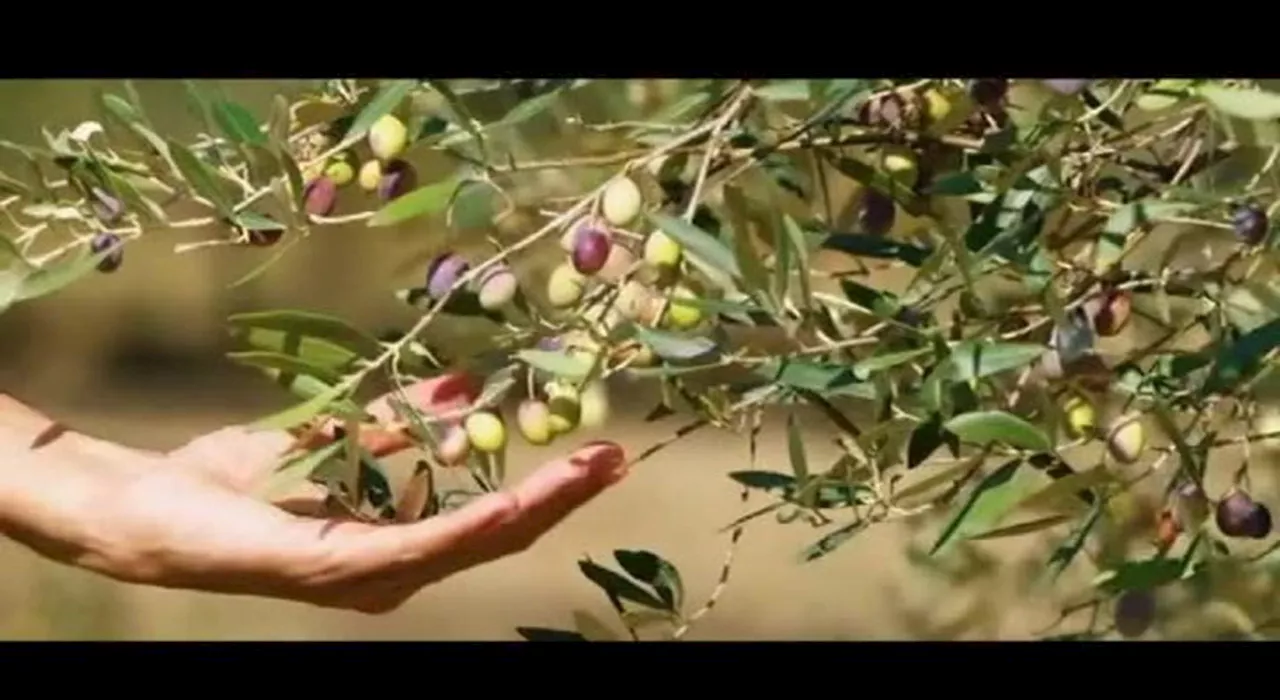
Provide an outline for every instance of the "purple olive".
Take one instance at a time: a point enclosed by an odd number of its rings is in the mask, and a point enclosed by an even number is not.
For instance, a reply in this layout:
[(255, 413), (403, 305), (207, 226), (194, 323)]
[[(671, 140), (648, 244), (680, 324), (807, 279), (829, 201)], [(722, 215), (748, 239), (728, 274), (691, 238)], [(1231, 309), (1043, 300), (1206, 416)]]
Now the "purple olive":
[(436, 257), (428, 267), (426, 288), (430, 297), (437, 300), (443, 298), (469, 269), (470, 265), (465, 259), (454, 253), (445, 253)]
[(1248, 494), (1237, 488), (1233, 488), (1217, 505), (1215, 512), (1215, 522), (1219, 530), (1225, 535), (1232, 537), (1263, 539), (1269, 535), (1272, 528), (1272, 518), (1268, 508), (1252, 499)]
[(91, 193), (93, 201), (91, 206), (96, 217), (105, 224), (114, 224), (120, 219), (124, 212), (124, 207), (121, 201), (99, 188), (93, 186)]
[(867, 192), (863, 202), (860, 217), (861, 226), (864, 232), (871, 235), (885, 235), (892, 227), (896, 217), (896, 204), (891, 198), (875, 190)]
[(1264, 209), (1255, 204), (1246, 204), (1235, 209), (1232, 214), (1231, 221), (1233, 230), (1238, 239), (1250, 245), (1257, 245), (1265, 239), (1269, 228), (1268, 216)]
[(327, 216), (333, 209), (336, 203), (337, 195), (337, 186), (330, 178), (322, 176), (306, 187), (305, 194), (305, 209), (308, 214), (315, 216)]
[(563, 339), (560, 337), (552, 337), (551, 336), (542, 338), (537, 342), (536, 347), (541, 350), (553, 352), (563, 349), (564, 345)]
[(110, 250), (98, 263), (96, 267), (100, 272), (109, 273), (116, 271), (122, 265), (124, 253), (122, 242), (118, 236), (112, 233), (102, 232), (92, 238), (89, 246), (92, 254), (97, 255)]
[(1009, 83), (1008, 79), (988, 78), (986, 79), (974, 79), (969, 86), (969, 92), (974, 102), (986, 109), (997, 107), (1002, 103), (1008, 91)]
[(518, 280), (510, 269), (503, 264), (484, 272), (478, 281), (478, 299), (482, 308), (492, 311), (503, 307), (514, 299), (518, 290)]
[(863, 103), (859, 109), (859, 120), (869, 126), (886, 126), (894, 128), (901, 127), (907, 110), (907, 103), (903, 96), (896, 92), (892, 92), (875, 98)]
[(591, 275), (602, 269), (608, 260), (612, 245), (611, 237), (606, 230), (598, 228), (586, 228), (578, 231), (575, 237), (572, 258), (574, 268), (583, 275)]
[(1128, 590), (1117, 599), (1114, 612), (1114, 620), (1117, 632), (1125, 638), (1132, 638), (1139, 637), (1147, 631), (1155, 620), (1156, 612), (1156, 600), (1153, 592), (1145, 589)]
[(1087, 79), (1049, 79), (1042, 82), (1052, 90), (1063, 95), (1072, 95), (1078, 93), (1087, 86), (1090, 81)]
[(383, 173), (378, 185), (378, 196), (385, 201), (392, 201), (415, 189), (417, 185), (416, 171), (411, 164), (402, 160), (393, 160), (383, 165)]

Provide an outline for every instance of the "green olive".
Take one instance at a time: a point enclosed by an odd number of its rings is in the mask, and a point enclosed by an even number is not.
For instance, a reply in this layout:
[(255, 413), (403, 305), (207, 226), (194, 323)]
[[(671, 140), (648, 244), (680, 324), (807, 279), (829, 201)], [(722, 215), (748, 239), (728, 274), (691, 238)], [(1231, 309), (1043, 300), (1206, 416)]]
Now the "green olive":
[(353, 168), (346, 160), (334, 160), (325, 170), (325, 175), (337, 186), (341, 187), (347, 185), (354, 179), (355, 175)]
[(505, 447), (507, 439), (505, 426), (500, 418), (496, 414), (486, 411), (479, 411), (468, 416), (465, 422), (466, 433), (472, 446), (477, 450), (488, 453), (495, 453), (500, 451)]
[(554, 436), (552, 426), (550, 409), (546, 403), (531, 398), (522, 402), (517, 410), (517, 425), (523, 438), (531, 444), (541, 446), (549, 444)]
[(584, 296), (587, 279), (569, 263), (562, 263), (553, 270), (547, 281), (547, 295), (549, 303), (554, 307), (564, 309), (576, 305)]
[(380, 161), (376, 160), (369, 160), (362, 165), (359, 171), (358, 178), (358, 182), (361, 188), (367, 191), (372, 192), (377, 190), (381, 181), (382, 175), (382, 167)]
[(665, 321), (668, 326), (676, 330), (689, 330), (699, 325), (703, 318), (702, 309), (684, 300), (697, 299), (696, 295), (686, 287), (678, 286), (673, 290), (665, 317)]
[(675, 268), (680, 262), (682, 255), (682, 249), (680, 244), (662, 231), (653, 231), (646, 240), (644, 250), (644, 259), (647, 264), (660, 270), (667, 270)]
[(611, 412), (610, 399), (607, 386), (602, 380), (596, 380), (587, 384), (580, 393), (580, 424), (587, 429), (594, 429), (602, 427), (609, 419)]
[(1140, 416), (1133, 414), (1116, 419), (1108, 428), (1107, 448), (1109, 452), (1116, 460), (1126, 464), (1135, 462), (1142, 454), (1146, 446), (1146, 435)]
[(550, 415), (550, 424), (553, 434), (562, 435), (571, 432), (579, 425), (581, 418), (581, 404), (579, 394), (573, 387), (557, 382), (553, 382), (547, 385), (546, 390)]
[(396, 158), (402, 154), (408, 145), (408, 130), (404, 123), (393, 115), (388, 114), (379, 118), (371, 127), (368, 136), (368, 140), (371, 151), (375, 157), (383, 161), (388, 161)]
[(601, 206), (601, 212), (605, 219), (613, 226), (625, 227), (637, 219), (643, 206), (643, 197), (641, 191), (634, 181), (625, 177), (620, 177), (612, 182), (606, 189), (602, 197)]

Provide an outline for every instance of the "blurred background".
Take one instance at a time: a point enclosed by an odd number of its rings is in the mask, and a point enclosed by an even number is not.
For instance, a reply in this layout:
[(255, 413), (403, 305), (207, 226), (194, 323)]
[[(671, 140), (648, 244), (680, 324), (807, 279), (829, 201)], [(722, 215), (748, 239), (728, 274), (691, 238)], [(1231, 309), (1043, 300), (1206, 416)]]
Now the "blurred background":
[[(0, 387), (83, 431), (141, 447), (165, 450), (228, 423), (251, 421), (292, 400), (253, 371), (235, 366), (222, 356), (231, 348), (224, 321), (231, 312), (290, 307), (338, 314), (375, 333), (409, 325), (416, 315), (393, 297), (394, 290), (419, 283), (421, 264), (444, 237), (412, 229), (375, 230), (359, 225), (323, 229), (250, 285), (227, 287), (274, 251), (249, 248), (217, 248), (176, 256), (173, 245), (219, 236), (221, 231), (156, 230), (131, 246), (118, 274), (92, 276), (49, 298), (19, 305), (0, 316)], [(579, 573), (575, 562), (585, 555), (607, 562), (615, 548), (653, 549), (680, 567), (693, 609), (711, 592), (719, 575), (728, 539), (719, 529), (764, 500), (758, 495), (745, 507), (726, 472), (748, 468), (745, 441), (704, 430), (640, 466), (627, 481), (583, 510), (526, 553), (450, 579), (428, 590), (394, 613), (373, 617), (271, 601), (162, 590), (116, 583), (46, 561), (9, 542), (0, 542), (0, 639), (179, 639), (516, 639), (515, 626), (570, 627), (572, 610), (583, 609), (614, 624), (606, 600)], [(801, 522), (782, 526), (767, 516), (748, 529), (738, 549), (731, 580), (716, 609), (692, 630), (689, 639), (1028, 639), (1054, 621), (1062, 604), (1087, 600), (1088, 563), (1074, 565), (1055, 592), (1028, 584), (1029, 573), (1040, 571), (1057, 539), (1028, 537), (964, 547), (928, 567), (919, 561), (942, 525), (936, 518), (875, 527), (820, 561), (801, 565), (798, 553), (822, 534)], [(42, 124), (56, 131), (99, 116), (93, 98), (97, 88), (120, 92), (119, 83), (53, 80), (0, 82), (0, 103), (22, 107), (0, 111), (0, 139), (39, 144)], [(632, 391), (614, 394), (615, 419), (605, 432), (634, 451), (664, 437), (683, 420), (642, 421), (654, 397)], [(164, 133), (191, 140), (198, 131), (180, 83), (164, 81), (138, 81), (147, 112)], [(273, 94), (288, 83), (223, 82), (227, 94), (264, 116)], [(780, 422), (767, 427), (761, 469), (789, 470)], [(513, 441), (511, 462), (515, 477), (553, 454)], [(812, 421), (811, 460), (823, 464), (837, 455), (822, 421)], [(873, 284), (900, 284), (902, 273), (886, 272)]]

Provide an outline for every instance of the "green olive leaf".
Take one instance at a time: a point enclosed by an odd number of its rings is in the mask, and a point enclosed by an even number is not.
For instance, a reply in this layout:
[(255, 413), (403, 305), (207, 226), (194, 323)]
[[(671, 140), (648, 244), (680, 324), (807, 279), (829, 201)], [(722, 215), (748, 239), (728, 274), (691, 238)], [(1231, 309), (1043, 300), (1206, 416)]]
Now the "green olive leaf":
[(1038, 483), (1037, 474), (1032, 470), (1021, 470), (1022, 459), (1014, 459), (1007, 462), (985, 477), (974, 489), (965, 504), (961, 506), (946, 526), (929, 552), (929, 556), (935, 556), (948, 548), (953, 542), (995, 529), (1024, 495)]
[[(283, 352), (286, 344), (295, 345), (307, 341), (321, 340), (340, 350), (346, 363), (363, 355), (372, 355), (381, 351), (381, 346), (376, 339), (341, 319), (320, 313), (292, 310), (275, 310), (236, 314), (229, 317), (228, 322), (237, 334), (248, 334), (251, 342), (270, 343), (261, 347)], [(276, 332), (266, 336), (266, 331)]]
[(718, 238), (682, 219), (658, 212), (651, 212), (646, 214), (653, 224), (682, 246), (686, 253), (694, 255), (719, 272), (729, 274), (736, 278), (742, 278), (742, 272), (733, 251)]
[(223, 134), (234, 143), (261, 146), (266, 146), (268, 142), (268, 136), (260, 127), (250, 111), (244, 106), (234, 102), (220, 99), (213, 102), (210, 108), (214, 119)]
[(255, 497), (265, 500), (284, 495), (291, 489), (309, 480), (313, 473), (332, 459), (343, 449), (343, 442), (337, 441), (285, 461), (262, 482), (255, 490)]
[(22, 285), (14, 301), (25, 301), (49, 295), (66, 287), (95, 270), (98, 264), (104, 259), (115, 252), (121, 245), (96, 253), (90, 253), (86, 248), (46, 267), (33, 270), (23, 279)]
[(977, 411), (958, 415), (947, 421), (944, 428), (966, 442), (983, 445), (999, 442), (1015, 447), (1042, 452), (1052, 451), (1052, 443), (1043, 431), (1020, 417), (1001, 411)]
[(967, 382), (1024, 367), (1043, 356), (1046, 350), (1044, 346), (1027, 343), (999, 343), (980, 340), (962, 342), (953, 348), (950, 355), (947, 377), (956, 381)]
[(229, 217), (233, 215), (234, 206), (228, 194), (223, 181), (210, 166), (200, 159), (187, 147), (170, 138), (166, 143), (172, 158), (181, 175), (191, 187), (195, 193), (211, 202), (223, 217)]
[(718, 351), (717, 344), (709, 338), (647, 328), (635, 325), (634, 331), (637, 338), (660, 357), (667, 360), (688, 361), (704, 359)]
[(650, 586), (664, 602), (667, 610), (677, 612), (682, 608), (684, 597), (684, 586), (679, 572), (675, 565), (653, 552), (642, 550), (615, 550), (613, 554), (616, 562), (631, 577)]
[(380, 118), (396, 109), (403, 100), (418, 84), (417, 80), (399, 79), (385, 83), (354, 119), (343, 138), (341, 143), (349, 145), (364, 137)]
[(0, 270), (0, 315), (17, 299), (28, 270), (21, 265), (13, 264), (8, 267)]
[(297, 356), (267, 351), (240, 351), (227, 353), (227, 358), (234, 362), (254, 367), (278, 370), (286, 374), (297, 374), (310, 375), (322, 381), (332, 384), (341, 380), (341, 375), (327, 367), (309, 362)]
[(536, 369), (558, 377), (574, 380), (580, 380), (586, 378), (590, 372), (593, 364), (590, 358), (581, 354), (570, 354), (565, 352), (530, 349), (518, 351), (514, 357)]
[(1280, 118), (1280, 94), (1267, 91), (1230, 88), (1214, 84), (1204, 84), (1195, 89), (1197, 93), (1219, 111), (1230, 116), (1253, 121), (1262, 121)]
[(623, 576), (609, 569), (588, 560), (579, 561), (579, 567), (583, 575), (603, 590), (610, 599), (616, 610), (620, 612), (624, 609), (620, 603), (624, 600), (649, 608), (658, 609), (667, 609), (667, 605), (655, 595), (643, 589)]
[(303, 402), (254, 422), (249, 428), (253, 430), (287, 430), (301, 425), (314, 418), (331, 407), (342, 395), (345, 390), (341, 384), (333, 386)]
[(453, 196), (461, 182), (460, 176), (454, 176), (443, 181), (421, 187), (406, 194), (385, 205), (368, 220), (367, 225), (371, 227), (391, 226), (420, 216), (434, 215), (445, 211), (453, 200)]

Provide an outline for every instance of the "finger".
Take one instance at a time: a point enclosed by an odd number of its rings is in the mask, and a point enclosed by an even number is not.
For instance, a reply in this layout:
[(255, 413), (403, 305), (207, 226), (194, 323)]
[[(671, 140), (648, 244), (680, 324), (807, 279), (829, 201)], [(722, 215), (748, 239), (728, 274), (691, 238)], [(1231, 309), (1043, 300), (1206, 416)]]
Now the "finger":
[(462, 549), (457, 568), (462, 569), (525, 549), (607, 488), (622, 479), (626, 473), (625, 451), (615, 443), (601, 441), (587, 444), (566, 458), (555, 461), (537, 470), (514, 489), (513, 494), (520, 505), (518, 512), (496, 529), (486, 533), (483, 541)]
[(399, 572), (414, 575), (418, 585), (488, 560), (523, 549), (578, 508), (624, 475), (625, 452), (615, 443), (598, 442), (586, 445), (568, 457), (557, 460), (539, 469), (510, 491), (488, 494), (456, 511), (410, 524), (386, 526), (353, 533), (344, 544), (353, 575), (384, 575)]

